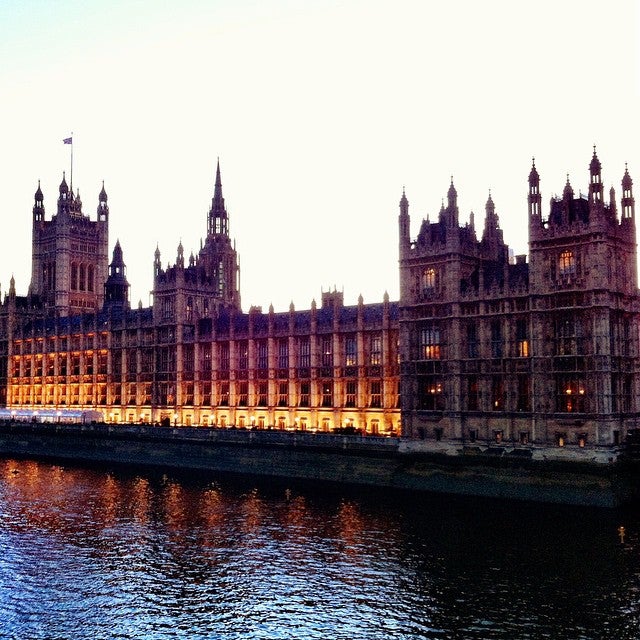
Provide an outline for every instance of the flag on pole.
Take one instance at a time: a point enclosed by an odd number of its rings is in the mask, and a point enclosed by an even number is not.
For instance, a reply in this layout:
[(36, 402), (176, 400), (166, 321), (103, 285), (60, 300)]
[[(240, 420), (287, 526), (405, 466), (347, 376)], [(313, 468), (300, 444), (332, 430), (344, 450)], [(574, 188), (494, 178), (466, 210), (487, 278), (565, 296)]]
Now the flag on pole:
[(66, 144), (72, 144), (72, 137), (68, 137), (68, 138), (63, 139), (63, 143)]

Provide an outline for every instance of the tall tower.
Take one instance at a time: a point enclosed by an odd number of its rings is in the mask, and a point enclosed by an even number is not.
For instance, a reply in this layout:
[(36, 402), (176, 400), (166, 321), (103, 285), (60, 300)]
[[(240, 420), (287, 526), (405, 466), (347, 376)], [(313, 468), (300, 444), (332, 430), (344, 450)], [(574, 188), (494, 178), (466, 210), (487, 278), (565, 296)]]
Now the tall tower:
[(203, 266), (208, 277), (213, 281), (218, 304), (227, 308), (240, 308), (239, 278), (239, 268), (236, 251), (232, 244), (229, 233), (229, 219), (222, 191), (219, 160), (216, 169), (216, 177), (211, 207), (208, 214), (208, 221), (207, 236), (204, 246), (199, 252), (198, 260)]
[(159, 248), (154, 254), (154, 314), (159, 321), (181, 322), (181, 312), (185, 310), (185, 319), (190, 323), (197, 315), (209, 316), (221, 310), (240, 310), (239, 269), (236, 250), (232, 244), (229, 233), (229, 218), (223, 197), (219, 163), (218, 161), (213, 197), (207, 220), (207, 235), (204, 243), (197, 256), (191, 255), (186, 266), (182, 242), (179, 246), (175, 264), (163, 270), (161, 266)]
[(97, 218), (95, 222), (82, 213), (82, 204), (78, 190), (75, 196), (70, 190), (63, 173), (57, 204), (57, 212), (50, 220), (46, 221), (42, 190), (39, 185), (34, 197), (32, 236), (32, 271), (30, 294), (39, 298), (49, 312), (54, 311), (64, 316), (77, 313), (98, 311), (102, 306), (104, 298), (104, 286), (107, 276), (108, 254), (108, 216), (107, 195), (103, 186), (99, 196)]

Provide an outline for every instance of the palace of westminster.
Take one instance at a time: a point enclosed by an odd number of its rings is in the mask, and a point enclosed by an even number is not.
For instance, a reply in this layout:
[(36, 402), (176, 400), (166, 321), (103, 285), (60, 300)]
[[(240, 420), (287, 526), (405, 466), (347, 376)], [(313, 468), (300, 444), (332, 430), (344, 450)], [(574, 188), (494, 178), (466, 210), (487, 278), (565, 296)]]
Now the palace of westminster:
[(461, 226), (453, 180), (436, 221), (423, 220), (416, 238), (410, 236), (409, 204), (404, 191), (398, 208), (400, 300), (345, 306), (340, 291), (323, 292), (320, 306), (277, 313), (256, 307), (241, 311), (238, 260), (231, 237), (218, 164), (204, 243), (197, 255), (186, 258), (180, 243), (174, 265), (162, 267), (158, 248), (155, 253), (152, 306), (131, 308), (122, 247), (117, 241), (109, 260), (108, 233), (110, 211), (104, 185), (99, 194), (96, 220), (83, 213), (79, 198), (62, 178), (56, 212), (47, 220), (40, 185), (33, 205), (32, 276), (27, 296), (17, 296), (14, 279), (0, 304), (0, 405), (15, 411), (99, 410), (109, 423), (147, 423), (330, 431), (338, 429), (446, 442), (511, 444), (515, 446), (616, 446), (636, 423), (640, 388), (638, 320), (640, 315), (636, 260), (636, 229), (631, 177), (625, 168), (618, 205), (613, 187), (605, 201), (600, 162), (594, 148), (587, 193), (576, 195), (568, 179), (561, 197), (551, 197), (548, 213), (543, 213), (539, 174), (533, 162), (528, 179), (529, 255), (512, 257), (505, 243), (493, 199), (489, 196), (480, 240), (473, 219)]

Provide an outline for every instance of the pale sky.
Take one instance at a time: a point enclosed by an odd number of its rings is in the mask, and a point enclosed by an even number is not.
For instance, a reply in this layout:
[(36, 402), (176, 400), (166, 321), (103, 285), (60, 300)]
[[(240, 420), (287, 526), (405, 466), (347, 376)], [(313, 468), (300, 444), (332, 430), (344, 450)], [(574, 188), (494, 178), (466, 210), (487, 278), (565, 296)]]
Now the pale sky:
[(640, 12), (637, 1), (547, 0), (526, 3), (509, 0), (369, 1), (291, 0), (111, 0), (1, 0), (0, 5), (0, 175), (2, 230), (0, 237), (0, 288), (4, 296), (13, 273), (18, 294), (26, 294), (31, 274), (31, 209), (39, 178), (44, 194), (47, 220), (53, 215), (63, 170), (69, 175), (69, 149), (61, 140), (74, 133), (73, 187), (80, 189), (84, 212), (94, 218), (103, 178), (110, 205), (110, 254), (118, 238), (123, 248), (133, 305), (149, 303), (155, 247), (159, 246), (163, 265), (174, 262), (180, 240), (187, 254), (200, 250), (219, 156), (231, 232), (240, 256), (242, 306), (307, 309), (323, 288), (343, 288), (346, 303), (381, 301), (385, 291), (398, 298), (397, 215), (403, 184), (409, 200), (413, 237), (425, 216), (435, 220), (453, 175), (463, 223), (473, 209), (480, 234), (490, 188), (506, 241), (518, 254), (527, 252), (527, 179), (533, 155), (540, 175), (545, 215), (550, 196), (561, 193), (568, 173), (575, 192), (588, 189), (588, 165), (596, 143), (607, 194), (613, 184), (620, 199), (620, 181), (628, 161), (640, 213)]

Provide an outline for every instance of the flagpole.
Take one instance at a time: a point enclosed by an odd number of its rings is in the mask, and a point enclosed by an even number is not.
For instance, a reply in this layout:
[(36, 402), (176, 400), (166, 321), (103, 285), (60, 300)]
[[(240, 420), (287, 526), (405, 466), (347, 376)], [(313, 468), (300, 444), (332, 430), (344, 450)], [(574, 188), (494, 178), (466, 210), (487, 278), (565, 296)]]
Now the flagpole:
[(70, 187), (72, 198), (73, 196), (73, 132), (71, 132), (71, 157), (70, 178)]

